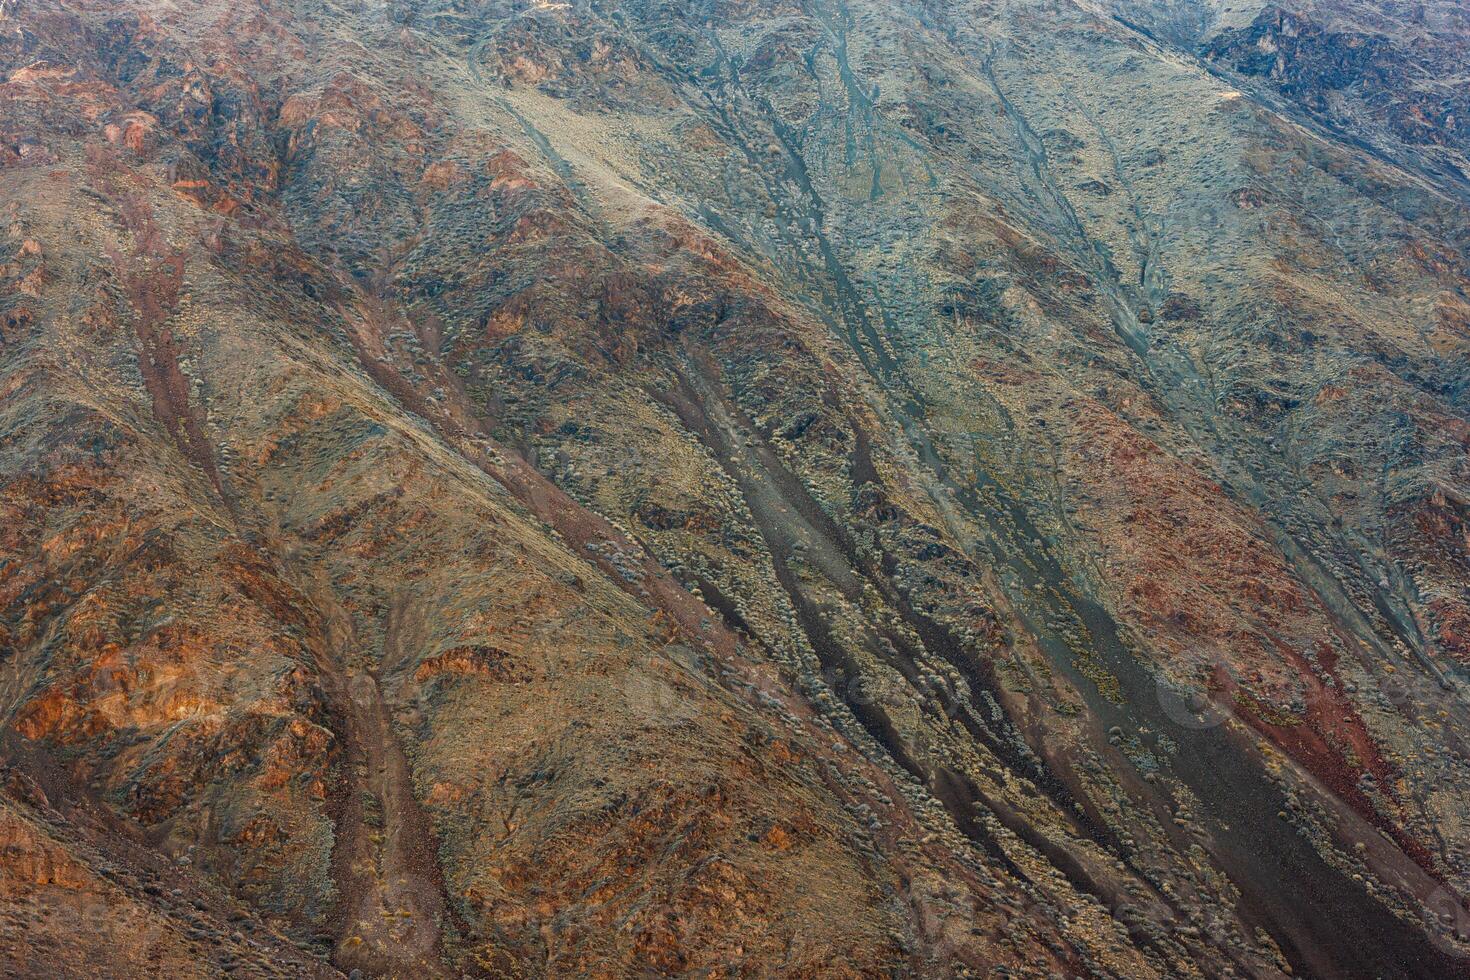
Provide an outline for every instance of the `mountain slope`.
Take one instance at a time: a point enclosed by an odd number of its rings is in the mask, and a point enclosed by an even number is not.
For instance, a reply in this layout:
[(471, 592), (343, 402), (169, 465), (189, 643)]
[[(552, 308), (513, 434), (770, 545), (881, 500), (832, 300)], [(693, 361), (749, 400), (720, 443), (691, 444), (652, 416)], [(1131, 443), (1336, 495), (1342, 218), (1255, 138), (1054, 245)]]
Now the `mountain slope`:
[(1447, 75), (1466, 48), (1458, 22), (1382, 12), (1372, 28), (1397, 40), (1428, 30), (1438, 47), (1383, 42), (1327, 78), (1355, 8), (1219, 11), (1205, 5), (764, 0), (715, 2), (22, 0), (0, 21), (4, 526), (0, 534), (0, 676), (8, 785), (7, 968), (29, 976), (80, 913), (116, 941), (110, 968), (247, 975), (754, 975), (1457, 976), (1470, 960), (1465, 801), (1470, 645), (1470, 310), (1465, 273), (1470, 231), (1453, 104), (1411, 133), (1400, 123), (1434, 88), (1398, 86), (1392, 71)]

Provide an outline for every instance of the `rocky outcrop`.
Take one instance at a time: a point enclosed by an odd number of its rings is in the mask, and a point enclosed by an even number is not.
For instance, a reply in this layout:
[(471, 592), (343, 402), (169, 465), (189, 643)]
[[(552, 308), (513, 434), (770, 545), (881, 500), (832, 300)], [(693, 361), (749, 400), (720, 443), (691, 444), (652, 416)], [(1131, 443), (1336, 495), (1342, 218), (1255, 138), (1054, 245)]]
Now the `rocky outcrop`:
[(1470, 26), (1461, 7), (1446, 3), (1432, 3), (1401, 11), (1374, 4), (1305, 4), (1290, 6), (1266, 5), (1249, 24), (1214, 32), (1203, 46), (1203, 58), (1246, 78), (1259, 79), (1347, 138), (1361, 141), (1398, 162), (1422, 169), (1463, 196), (1470, 176), (1466, 156), (1470, 135), (1464, 126), (1470, 112), (1464, 85), (1458, 81), (1468, 64), (1464, 38)]

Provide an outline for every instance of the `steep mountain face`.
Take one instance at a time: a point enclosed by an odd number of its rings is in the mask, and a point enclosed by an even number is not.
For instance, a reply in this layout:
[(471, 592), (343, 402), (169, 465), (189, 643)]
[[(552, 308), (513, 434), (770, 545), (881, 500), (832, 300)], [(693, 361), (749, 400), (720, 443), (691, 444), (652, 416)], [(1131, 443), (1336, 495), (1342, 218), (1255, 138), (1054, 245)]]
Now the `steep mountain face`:
[(1161, 35), (1202, 56), (1205, 63), (1248, 85), (1255, 79), (1257, 97), (1275, 95), (1342, 139), (1465, 195), (1470, 131), (1461, 125), (1470, 115), (1467, 81), (1470, 62), (1464, 39), (1470, 31), (1470, 10), (1454, 2), (1370, 3), (1353, 1), (1225, 4), (1212, 0), (1189, 0), (1165, 5), (1118, 0), (1116, 14), (1148, 33)]
[(0, 967), (13, 976), (1192, 976), (1451, 977), (1470, 971), (1470, 218), (1464, 116), (1468, 24), (1461, 4), (1124, 0), (0, 0)]

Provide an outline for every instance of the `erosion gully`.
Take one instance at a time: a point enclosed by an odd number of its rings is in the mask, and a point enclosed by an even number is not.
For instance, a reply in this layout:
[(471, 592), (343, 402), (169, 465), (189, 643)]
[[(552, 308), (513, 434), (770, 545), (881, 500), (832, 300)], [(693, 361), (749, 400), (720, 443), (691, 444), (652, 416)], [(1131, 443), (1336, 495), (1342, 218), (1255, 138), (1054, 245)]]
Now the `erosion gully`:
[[(1105, 853), (1129, 861), (1112, 829), (1077, 802), (1066, 779), (1058, 777), (1005, 716), (987, 720), (973, 706), (942, 687), (925, 684), (920, 672), (925, 654), (900, 632), (866, 621), (859, 643), (867, 653), (901, 675), (909, 686), (962, 727), (981, 749), (1005, 769), (1030, 781), (1052, 803), (1054, 813), (1067, 823), (1075, 843), (1058, 842), (1035, 825), (1034, 819), (965, 771), (913, 751), (880, 702), (857, 687), (866, 676), (854, 648), (832, 633), (827, 602), (808, 588), (792, 567), (797, 555), (849, 603), (858, 603), (865, 585), (871, 585), (902, 618), (930, 654), (959, 669), (974, 693), (990, 692), (996, 681), (941, 627), (920, 613), (896, 590), (883, 572), (860, 561), (843, 531), (830, 520), (759, 435), (753, 423), (725, 398), (715, 377), (717, 369), (697, 354), (686, 357), (678, 384), (658, 396), (705, 445), (739, 487), (771, 555), (774, 572), (825, 675), (877, 747), (944, 806), (958, 830), (1018, 881), (1030, 881), (978, 816), (988, 812), (1009, 832), (1048, 859), (1075, 887), (1114, 908), (1139, 902), (1122, 885), (1123, 877), (1148, 890), (1156, 907), (1172, 902), (1132, 866), (1124, 877), (1097, 873), (1096, 859)], [(1136, 938), (1153, 946), (1163, 943), (1162, 936), (1142, 932)]]
[[(1317, 852), (1313, 844), (1277, 815), (1288, 806), (1283, 791), (1251, 758), (1251, 747), (1228, 725), (1197, 729), (1178, 725), (1166, 712), (1158, 690), (1158, 678), (1122, 643), (1116, 623), (1101, 605), (1080, 590), (1049, 550), (1031, 545), (1042, 537), (1023, 508), (984, 472), (972, 487), (953, 482), (931, 446), (916, 427), (911, 431), (927, 464), (967, 511), (984, 521), (990, 537), (975, 543), (1000, 575), (1008, 599), (1051, 662), (1081, 691), (1099, 725), (1139, 733), (1148, 730), (1158, 757), (1169, 760), (1169, 770), (1198, 796), (1214, 842), (1212, 854), (1242, 892), (1246, 914), (1272, 933), (1292, 964), (1311, 975), (1402, 977), (1454, 976), (1455, 964), (1411, 926), (1398, 919)], [(1079, 624), (1090, 639), (1087, 653), (1108, 670), (1121, 689), (1121, 702), (1110, 699), (1078, 668), (1074, 651), (1052, 624)], [(1161, 750), (1157, 733), (1167, 733), (1174, 744), (1172, 755)], [(1352, 923), (1353, 941), (1343, 942), (1343, 924)], [(1002, 501), (1000, 514), (993, 509), (994, 500)]]
[[(810, 218), (821, 263), (808, 263), (788, 236), (796, 278), (820, 294), (813, 305), (892, 400), (887, 407), (933, 477), (936, 498), (946, 491), (987, 534), (978, 539), (952, 526), (975, 558), (997, 571), (1003, 593), (1050, 662), (1076, 685), (1099, 727), (1117, 725), (1133, 732), (1167, 732), (1173, 741), (1170, 770), (1198, 797), (1212, 834), (1214, 858), (1242, 892), (1243, 913), (1270, 932), (1299, 973), (1404, 978), (1458, 975), (1455, 963), (1326, 860), (1278, 814), (1286, 805), (1283, 792), (1251, 759), (1251, 746), (1232, 726), (1193, 730), (1172, 723), (1158, 696), (1157, 679), (1127, 647), (1109, 613), (1072, 579), (1043, 543), (1025, 507), (983, 470), (963, 485), (952, 479), (921, 425), (925, 406), (904, 379), (822, 226), (825, 208), (805, 169), (799, 139), (774, 117), (770, 123), (787, 151), (786, 183), (797, 188), (794, 201), (770, 178), (766, 188), (786, 218)], [(666, 402), (717, 454), (743, 491), (776, 557), (776, 569), (823, 666), (854, 677), (856, 663), (822, 625), (821, 611), (804, 599), (787, 562), (792, 541), (800, 539), (839, 591), (852, 586), (810, 515), (802, 516), (775, 486), (742, 467), (729, 436), (707, 416), (709, 400), (686, 388)], [(866, 710), (857, 718), (898, 764), (924, 782), (954, 817), (958, 826), (991, 854), (998, 849), (972, 817), (977, 803), (1005, 815), (966, 775), (925, 768), (906, 751), (885, 720)], [(718, 89), (733, 79), (701, 79), (687, 73), (683, 80), (703, 93), (711, 123), (753, 162), (761, 161)], [(1091, 639), (1086, 654), (1111, 672), (1124, 696), (1112, 701), (1078, 669), (1075, 653), (1056, 624), (1073, 625)], [(1158, 357), (1121, 294), (1109, 295), (1120, 338), (1141, 360), (1158, 368)], [(1061, 235), (1085, 251), (1084, 266), (1115, 282), (1115, 270), (1098, 269), (1099, 256), (1061, 193), (1054, 195)], [(1034, 755), (1018, 753), (993, 731), (975, 729), (975, 738), (1024, 774), (1035, 772)], [(1037, 155), (1045, 151), (997, 85), (997, 93), (1017, 123), (1026, 150)], [(1050, 182), (1044, 158), (1030, 161), (1038, 182)], [(1185, 418), (1201, 418), (1192, 406), (1169, 405)], [(1193, 366), (1172, 365), (1186, 385)], [(1095, 828), (1078, 827), (1082, 834), (1108, 842)], [(1158, 281), (1157, 263), (1149, 262), (1148, 279)], [(867, 124), (869, 104), (857, 116)], [(983, 70), (995, 80), (987, 58)]]
[[(821, 228), (825, 209), (791, 140), (783, 139), (791, 162), (786, 176), (806, 200), (789, 204), (791, 213), (813, 218), (822, 264), (804, 269), (803, 281), (817, 285), (819, 312), (891, 399), (888, 408), (933, 476), (936, 497), (947, 491), (988, 534), (978, 541), (954, 527), (974, 558), (996, 570), (1004, 593), (1049, 661), (1074, 683), (1101, 729), (1116, 725), (1132, 732), (1167, 732), (1176, 746), (1170, 756), (1172, 773), (1198, 797), (1213, 839), (1212, 855), (1242, 893), (1241, 915), (1270, 932), (1296, 970), (1310, 974), (1414, 978), (1457, 975), (1457, 965), (1418, 929), (1396, 916), (1317, 852), (1313, 844), (1277, 815), (1287, 807), (1284, 792), (1252, 758), (1249, 740), (1228, 726), (1198, 730), (1179, 726), (1168, 717), (1158, 695), (1158, 679), (1125, 645), (1111, 616), (1064, 568), (1044, 544), (1026, 509), (983, 469), (963, 485), (952, 479), (918, 419), (925, 418), (925, 407), (877, 332), (875, 320)], [(1123, 696), (1120, 703), (1110, 699), (1078, 668), (1075, 653), (1055, 624), (1074, 624), (1091, 640), (1086, 654), (1115, 677)], [(1158, 357), (1120, 297), (1112, 297), (1120, 337), (1135, 355), (1154, 363)], [(952, 812), (965, 806), (940, 774), (929, 786)], [(1077, 237), (1085, 233), (1060, 194), (1057, 200), (1062, 226)], [(723, 131), (741, 143), (739, 129), (728, 114), (718, 112)], [(1034, 160), (1037, 174), (1045, 174), (1045, 160)], [(1352, 941), (1344, 941), (1344, 925), (1351, 923)], [(1025, 144), (1040, 153), (1040, 142), (1033, 137)]]
[[(913, 398), (900, 415), (911, 442), (942, 485), (992, 533), (980, 546), (995, 568), (1008, 570), (1002, 585), (1049, 658), (1086, 695), (1090, 710), (1103, 722), (1133, 730), (1167, 731), (1177, 746), (1170, 761), (1173, 772), (1200, 797), (1211, 820), (1215, 857), (1241, 890), (1248, 906), (1279, 942), (1293, 964), (1313, 974), (1412, 977), (1459, 975), (1459, 966), (1418, 929), (1401, 920), (1320, 855), (1313, 845), (1276, 814), (1285, 809), (1284, 793), (1251, 759), (1252, 750), (1230, 726), (1193, 729), (1171, 723), (1158, 696), (1157, 678), (1125, 647), (1108, 612), (1069, 576), (1044, 545), (1025, 508), (977, 465), (978, 479), (963, 487), (951, 479), (923, 431), (912, 419), (923, 417), (922, 406)], [(1053, 202), (1056, 238), (1072, 251), (1103, 292), (1119, 338), (1142, 363), (1151, 391), (1200, 445), (1225, 467), (1224, 484), (1260, 514), (1290, 563), (1330, 610), (1349, 614), (1351, 631), (1382, 653), (1382, 645), (1335, 578), (1320, 567), (1271, 516), (1262, 489), (1235, 465), (1228, 445), (1216, 428), (1213, 408), (1194, 363), (1182, 353), (1154, 346), (1134, 311), (1141, 302), (1091, 240), (1050, 171), (1044, 146), (995, 76), (992, 50), (981, 66), (1012, 123), (1041, 200)], [(1069, 646), (1049, 625), (1060, 621), (1081, 624), (1090, 638), (1089, 654), (1107, 668), (1122, 689), (1122, 705), (1110, 700), (1079, 672)], [(1150, 246), (1140, 288), (1156, 301), (1164, 276), (1155, 249)], [(1444, 679), (1409, 635), (1405, 641), (1425, 671), (1442, 684)], [(1344, 941), (1343, 925), (1351, 923), (1352, 941)], [(1398, 617), (1384, 614), (1393, 627)]]
[(349, 613), (339, 603), (325, 577), (305, 582), (309, 595), (322, 618), (324, 649), (318, 659), (324, 690), (344, 740), (343, 786), (332, 858), (333, 876), (339, 890), (334, 961), (344, 969), (360, 968), (369, 973), (424, 977), (447, 976), (444, 931), (462, 936), (464, 929), (455, 919), (438, 862), (438, 847), (427, 816), (418, 803), (407, 758), (397, 738), (375, 671), (362, 663), (360, 642)]

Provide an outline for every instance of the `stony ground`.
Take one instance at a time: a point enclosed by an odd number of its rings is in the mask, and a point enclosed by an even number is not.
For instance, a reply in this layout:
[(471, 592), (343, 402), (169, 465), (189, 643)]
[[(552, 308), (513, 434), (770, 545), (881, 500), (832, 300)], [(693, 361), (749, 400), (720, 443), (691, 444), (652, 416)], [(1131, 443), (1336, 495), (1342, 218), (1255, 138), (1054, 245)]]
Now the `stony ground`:
[(0, 974), (30, 976), (763, 976), (1454, 977), (1470, 972), (1470, 189), (1467, 19), (1461, 4), (1163, 0), (0, 0)]

